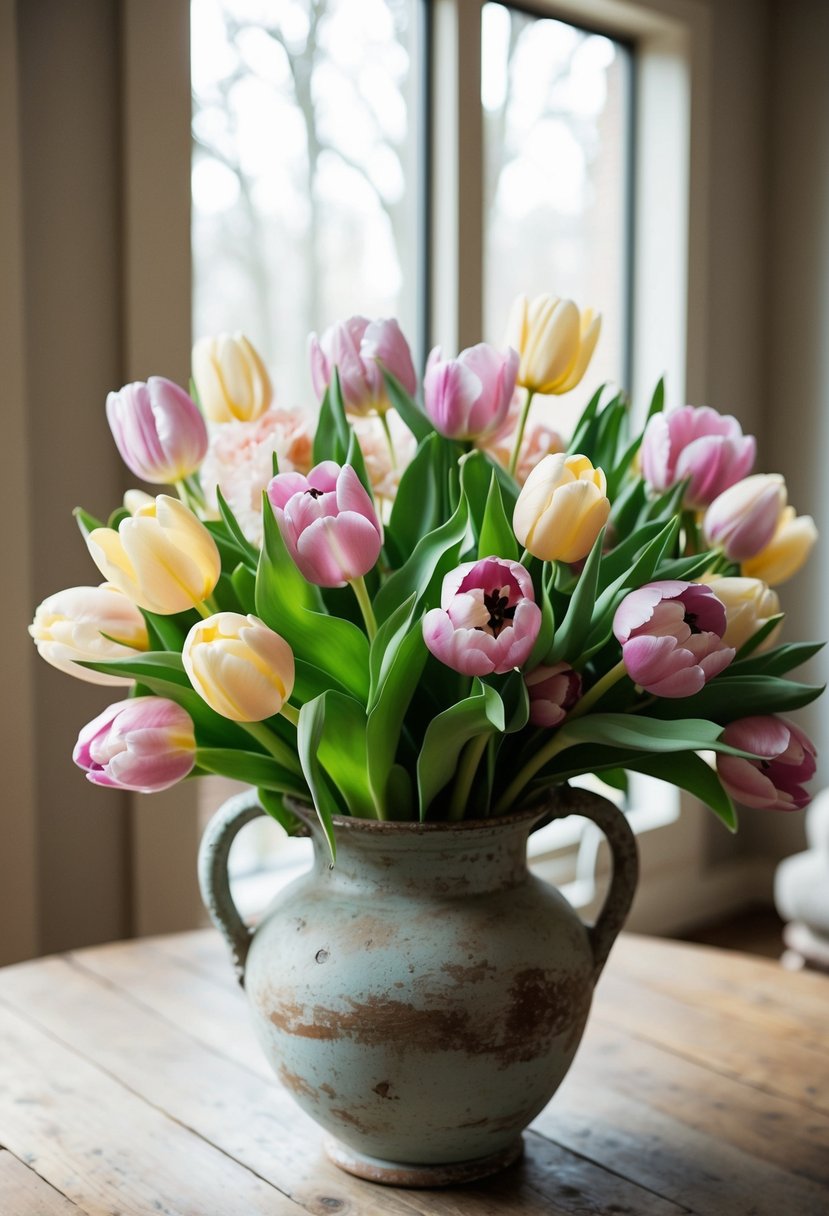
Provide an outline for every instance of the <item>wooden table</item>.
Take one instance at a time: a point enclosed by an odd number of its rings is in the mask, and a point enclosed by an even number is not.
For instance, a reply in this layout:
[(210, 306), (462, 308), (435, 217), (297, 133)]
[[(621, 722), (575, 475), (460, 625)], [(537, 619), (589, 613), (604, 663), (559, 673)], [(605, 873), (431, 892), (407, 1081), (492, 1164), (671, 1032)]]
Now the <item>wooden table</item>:
[(829, 1214), (829, 978), (785, 972), (772, 963), (712, 949), (629, 936), (619, 942), (599, 986), (585, 1042), (563, 1087), (526, 1136), (526, 1159), (501, 1175), (464, 1188), (434, 1192), (378, 1188), (341, 1173), (321, 1155), (320, 1134), (273, 1079), (248, 1027), (246, 1010), (217, 935), (209, 931), (89, 949), (0, 971), (0, 1213), (4, 1216), (139, 1216), (279, 1216), (303, 1212), (349, 1216), (500, 1216), (550, 1214), (629, 1216), (819, 1216)]

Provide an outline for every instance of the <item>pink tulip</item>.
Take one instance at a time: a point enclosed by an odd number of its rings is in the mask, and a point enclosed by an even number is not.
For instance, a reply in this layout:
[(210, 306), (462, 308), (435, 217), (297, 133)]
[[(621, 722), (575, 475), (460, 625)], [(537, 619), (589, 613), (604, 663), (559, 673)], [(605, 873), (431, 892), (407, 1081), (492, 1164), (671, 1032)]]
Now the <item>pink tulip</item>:
[(111, 705), (81, 730), (73, 754), (74, 763), (86, 770), (87, 779), (94, 784), (120, 789), (148, 793), (166, 789), (186, 777), (194, 766), (196, 745), (192, 720), (186, 711), (170, 700), (155, 696), (144, 696), (125, 700)]
[(760, 809), (785, 810), (801, 809), (811, 801), (811, 796), (802, 786), (814, 776), (816, 769), (816, 748), (808, 736), (793, 723), (783, 718), (771, 716), (754, 716), (732, 722), (724, 729), (722, 741), (738, 749), (754, 753), (759, 759), (749, 759), (726, 755), (717, 755), (717, 769), (724, 786), (735, 799), (746, 806)]
[(440, 348), (434, 348), (429, 356), (424, 381), (424, 401), (426, 412), (439, 432), (450, 439), (478, 439), (492, 435), (501, 427), (507, 415), (515, 388), (519, 359), (518, 354), (510, 348), (503, 354), (484, 342), (463, 351), (455, 360), (442, 360)]
[(726, 557), (733, 561), (743, 561), (756, 555), (768, 545), (774, 535), (787, 498), (784, 480), (779, 474), (758, 474), (746, 478), (726, 490), (716, 498), (706, 512), (703, 522), (703, 533), (709, 545), (722, 549)]
[(311, 376), (315, 393), (321, 400), (331, 380), (333, 368), (337, 367), (345, 407), (351, 413), (361, 415), (384, 411), (390, 407), (383, 375), (383, 369), (393, 374), (410, 395), (416, 390), (416, 377), (409, 347), (395, 319), (370, 321), (362, 316), (356, 316), (327, 328), (320, 339), (313, 333), (309, 340)]
[(723, 415), (711, 408), (687, 406), (666, 414), (655, 414), (648, 423), (643, 438), (640, 456), (643, 475), (652, 489), (661, 492), (686, 479), (690, 480), (685, 496), (685, 505), (694, 508), (706, 507), (725, 490), (748, 475), (755, 459), (756, 442), (753, 436), (743, 436), (739, 422), (733, 416)]
[(428, 612), (423, 621), (423, 637), (430, 652), (444, 664), (465, 675), (481, 676), (493, 673), (503, 674), (523, 665), (529, 657), (541, 625), (541, 611), (535, 602), (532, 581), (526, 569), (518, 563), (492, 556), (475, 562), (465, 563), (446, 575), (442, 583), (441, 606)]
[(582, 678), (567, 662), (560, 662), (552, 666), (539, 666), (525, 676), (530, 702), (529, 718), (531, 723), (540, 727), (554, 727), (562, 721), (581, 695), (582, 687)]
[(208, 440), (206, 425), (200, 411), (186, 392), (171, 381), (162, 377), (150, 377), (146, 383), (137, 382), (126, 385), (118, 392), (109, 392), (106, 404), (107, 419), (121, 457), (132, 472), (145, 481), (156, 484), (174, 484), (196, 471), (207, 452)]
[(653, 695), (674, 698), (692, 696), (731, 662), (735, 654), (734, 648), (723, 645), (722, 638), (727, 624), (725, 607), (707, 585), (666, 579), (648, 584), (624, 597), (614, 616), (613, 631), (622, 648), (622, 657), (628, 674), (634, 682)]
[(284, 542), (301, 573), (308, 581), (324, 587), (340, 587), (366, 574), (376, 563), (382, 543), (382, 529), (370, 497), (351, 466), (340, 466), (332, 461), (325, 461), (311, 469), (307, 477), (298, 472), (280, 473), (270, 481), (268, 492)]

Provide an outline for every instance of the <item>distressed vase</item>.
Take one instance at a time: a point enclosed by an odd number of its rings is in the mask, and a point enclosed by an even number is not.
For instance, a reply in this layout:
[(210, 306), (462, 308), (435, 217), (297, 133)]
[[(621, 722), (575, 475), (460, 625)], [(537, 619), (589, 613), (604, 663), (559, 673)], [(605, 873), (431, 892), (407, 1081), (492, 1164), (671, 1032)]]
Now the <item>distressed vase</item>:
[(282, 890), (253, 933), (243, 922), (230, 897), (226, 862), (234, 835), (261, 811), (253, 792), (229, 800), (210, 822), (200, 850), (200, 880), (207, 909), (228, 943), (251, 1008), (256, 1033), (273, 1068), (301, 1106), (328, 1134), (327, 1153), (339, 1166), (362, 1177), (395, 1185), (435, 1186), (482, 1177), (508, 1165), (521, 1154), (523, 1130), (551, 1098), (569, 1068), (581, 1038), (595, 984), (629, 908), (637, 881), (637, 849), (627, 821), (613, 804), (586, 791), (565, 789), (556, 794), (552, 816), (579, 814), (595, 822), (607, 836), (613, 857), (612, 881), (596, 925), (587, 928), (556, 889), (528, 872), (526, 850), (529, 831), (552, 813), (550, 806), (483, 821), (429, 824), (336, 819), (337, 861), (332, 868), (326, 842), (314, 827), (314, 868)]

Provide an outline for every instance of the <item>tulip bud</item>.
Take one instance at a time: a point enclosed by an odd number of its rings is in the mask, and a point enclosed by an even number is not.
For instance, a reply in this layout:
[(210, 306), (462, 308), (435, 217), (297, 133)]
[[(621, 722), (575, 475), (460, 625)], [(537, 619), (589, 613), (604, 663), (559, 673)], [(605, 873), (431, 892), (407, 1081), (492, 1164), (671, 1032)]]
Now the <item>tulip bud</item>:
[(574, 302), (546, 294), (529, 301), (526, 296), (519, 296), (513, 304), (507, 328), (506, 344), (519, 352), (520, 360), (517, 383), (531, 391), (543, 394), (563, 394), (576, 387), (584, 375), (598, 340), (602, 317), (587, 308), (582, 314)]
[(150, 377), (147, 383), (138, 382), (126, 385), (118, 392), (109, 393), (106, 404), (107, 419), (120, 454), (128, 468), (137, 476), (148, 482), (160, 484), (170, 484), (180, 481), (196, 471), (206, 453), (208, 444), (207, 429), (201, 413), (186, 392), (171, 381), (161, 377)]
[(267, 371), (261, 358), (252, 344), (242, 333), (226, 334), (203, 338), (196, 342), (192, 353), (193, 375), (202, 408), (207, 418), (214, 423), (255, 420), (268, 409), (273, 399), (273, 391)]
[(132, 677), (105, 674), (80, 666), (81, 662), (103, 662), (128, 657), (149, 649), (149, 637), (143, 616), (131, 601), (116, 587), (104, 584), (99, 587), (73, 587), (50, 596), (39, 605), (29, 631), (41, 657), (58, 669), (90, 683), (120, 686), (134, 684)]
[(409, 347), (395, 319), (371, 321), (358, 315), (327, 328), (320, 339), (313, 333), (309, 340), (311, 376), (315, 393), (322, 400), (336, 366), (345, 407), (351, 414), (366, 415), (374, 412), (383, 413), (390, 405), (383, 375), (383, 369), (393, 374), (409, 395), (416, 390), (416, 378)]
[(529, 696), (529, 719), (532, 724), (541, 727), (555, 727), (562, 721), (581, 695), (582, 687), (582, 678), (567, 662), (560, 662), (552, 666), (540, 666), (524, 676)]
[(726, 627), (725, 608), (709, 586), (673, 580), (663, 580), (644, 585), (624, 598), (614, 616), (613, 633), (621, 645), (623, 662), (630, 678), (652, 695), (671, 698), (692, 696), (732, 661), (736, 651), (722, 642)]
[[(725, 577), (710, 575), (699, 581), (709, 587), (725, 607), (727, 620), (723, 641), (738, 650), (771, 618), (781, 613), (778, 595), (759, 579), (742, 577)], [(779, 632), (779, 625), (757, 648), (758, 653), (770, 647), (774, 642)]]
[(292, 692), (295, 674), (294, 656), (287, 642), (255, 616), (223, 611), (199, 622), (189, 630), (182, 652), (183, 664), (193, 687), (212, 710), (236, 722), (259, 722), (279, 713)]
[(185, 710), (173, 702), (162, 697), (144, 696), (125, 700), (112, 705), (81, 730), (73, 754), (74, 763), (86, 770), (87, 779), (94, 784), (125, 790), (149, 793), (168, 788), (187, 776), (194, 766), (196, 745), (192, 720)]
[(757, 553), (743, 562), (741, 568), (744, 575), (761, 579), (772, 585), (778, 585), (796, 574), (807, 559), (818, 537), (818, 533), (811, 515), (795, 517), (795, 509), (787, 505), (780, 515), (776, 529), (769, 543)]
[(443, 663), (462, 674), (474, 676), (505, 673), (521, 666), (527, 661), (540, 629), (541, 611), (535, 602), (532, 580), (526, 569), (516, 562), (489, 557), (475, 562), (465, 563), (446, 575), (442, 584), (441, 607), (428, 611), (423, 620), (423, 635), (427, 648)]
[(148, 507), (152, 507), (155, 501), (154, 497), (138, 489), (131, 489), (126, 491), (123, 497), (123, 507), (131, 515), (136, 515), (139, 511)]
[(424, 403), (426, 412), (439, 432), (450, 439), (478, 439), (491, 435), (501, 427), (507, 415), (514, 391), (519, 357), (512, 349), (503, 354), (486, 344), (482, 343), (461, 352), (457, 359), (441, 361), (440, 348), (435, 348), (430, 354), (424, 379)]
[(786, 490), (784, 479), (779, 474), (756, 474), (744, 479), (723, 492), (714, 500), (704, 516), (703, 533), (710, 546), (720, 548), (731, 561), (743, 561), (758, 554), (771, 540), (786, 502)]
[(687, 406), (667, 413), (657, 413), (649, 420), (644, 433), (640, 453), (642, 473), (651, 488), (660, 493), (680, 482), (690, 479), (684, 498), (686, 507), (699, 508), (707, 506), (722, 492), (748, 475), (755, 459), (756, 443), (752, 436), (743, 436), (739, 422), (731, 416), (723, 416), (712, 408)]
[(589, 553), (610, 512), (610, 503), (606, 495), (606, 480), (603, 471), (593, 466), (586, 456), (559, 453), (545, 457), (529, 474), (516, 503), (512, 525), (518, 539), (532, 555), (547, 561), (560, 560), (569, 563), (579, 561)]
[(717, 772), (724, 786), (737, 801), (748, 807), (784, 811), (800, 809), (811, 801), (811, 796), (803, 785), (814, 776), (816, 769), (816, 749), (809, 737), (793, 723), (783, 718), (769, 715), (744, 718), (730, 723), (723, 732), (722, 741), (735, 748), (756, 754), (757, 760), (722, 754), (717, 755)]
[(134, 516), (121, 522), (118, 529), (100, 528), (94, 530), (85, 538), (93, 560), (105, 578), (142, 608), (159, 614), (168, 615), (191, 609), (212, 593), (221, 572), (220, 556), (215, 542), (207, 529), (184, 504), (166, 495), (159, 495), (150, 506), (140, 508)]
[(308, 581), (324, 587), (340, 587), (365, 575), (376, 564), (382, 544), (382, 528), (368, 494), (351, 465), (341, 467), (332, 461), (325, 461), (313, 468), (306, 477), (297, 472), (278, 474), (270, 483), (268, 493), (285, 545), (302, 574)]

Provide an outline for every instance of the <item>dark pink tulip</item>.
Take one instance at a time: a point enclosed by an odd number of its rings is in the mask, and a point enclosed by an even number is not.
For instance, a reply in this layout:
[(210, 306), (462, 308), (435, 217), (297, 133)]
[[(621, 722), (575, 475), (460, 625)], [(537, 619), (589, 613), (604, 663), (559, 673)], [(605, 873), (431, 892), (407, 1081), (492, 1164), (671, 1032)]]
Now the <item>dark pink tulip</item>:
[(366, 574), (376, 563), (382, 544), (382, 529), (370, 497), (351, 466), (340, 466), (332, 461), (325, 461), (311, 469), (307, 477), (297, 472), (280, 473), (269, 482), (268, 493), (284, 542), (301, 573), (308, 581), (324, 587), (339, 587)]
[(481, 676), (493, 673), (502, 674), (522, 666), (528, 659), (541, 625), (541, 612), (534, 600), (532, 580), (526, 569), (518, 563), (492, 556), (475, 562), (465, 563), (446, 575), (442, 584), (441, 606), (427, 613), (423, 621), (423, 636), (429, 650), (444, 664), (465, 675)]
[(816, 769), (816, 750), (814, 744), (800, 728), (786, 719), (769, 715), (744, 718), (730, 723), (723, 732), (722, 741), (738, 749), (754, 753), (759, 758), (749, 759), (726, 755), (717, 755), (717, 769), (724, 786), (735, 799), (748, 807), (783, 811), (801, 809), (811, 801), (811, 796), (803, 785), (814, 776)]
[(722, 637), (727, 625), (725, 607), (707, 585), (666, 579), (648, 584), (624, 597), (614, 617), (613, 631), (622, 648), (622, 657), (628, 674), (634, 682), (653, 695), (674, 698), (692, 696), (732, 661), (736, 650), (723, 644)]
[(137, 382), (126, 385), (118, 392), (109, 392), (106, 404), (107, 419), (120, 454), (128, 468), (137, 476), (152, 484), (174, 484), (195, 472), (206, 455), (208, 444), (206, 424), (198, 408), (186, 392), (173, 382), (162, 377), (150, 377), (146, 383)]
[(315, 393), (321, 400), (331, 380), (333, 368), (337, 367), (345, 407), (350, 413), (361, 415), (385, 411), (389, 405), (383, 373), (384, 369), (393, 374), (410, 395), (416, 391), (416, 377), (409, 347), (395, 319), (384, 319), (371, 321), (359, 315), (327, 328), (320, 339), (313, 333), (309, 340), (311, 376)]
[(430, 354), (424, 379), (424, 403), (426, 412), (438, 431), (448, 438), (469, 440), (485, 438), (495, 433), (502, 425), (507, 415), (515, 388), (519, 357), (510, 347), (504, 354), (484, 342), (461, 352), (457, 359), (442, 360), (440, 348), (435, 348)]
[(666, 414), (660, 413), (653, 416), (648, 423), (644, 434), (640, 455), (642, 473), (652, 489), (661, 492), (686, 479), (690, 480), (685, 496), (685, 505), (695, 508), (705, 507), (726, 489), (748, 475), (754, 462), (757, 447), (753, 436), (744, 436), (738, 420), (708, 407), (686, 406)]
[(562, 721), (581, 695), (582, 687), (582, 678), (567, 662), (560, 662), (552, 666), (539, 666), (525, 676), (530, 702), (529, 722), (541, 727), (554, 727)]
[(194, 767), (196, 746), (192, 719), (187, 712), (174, 702), (158, 696), (145, 696), (125, 700), (111, 705), (81, 730), (73, 754), (73, 761), (86, 771), (87, 780), (95, 784), (119, 789), (148, 793), (166, 789), (186, 777)]

